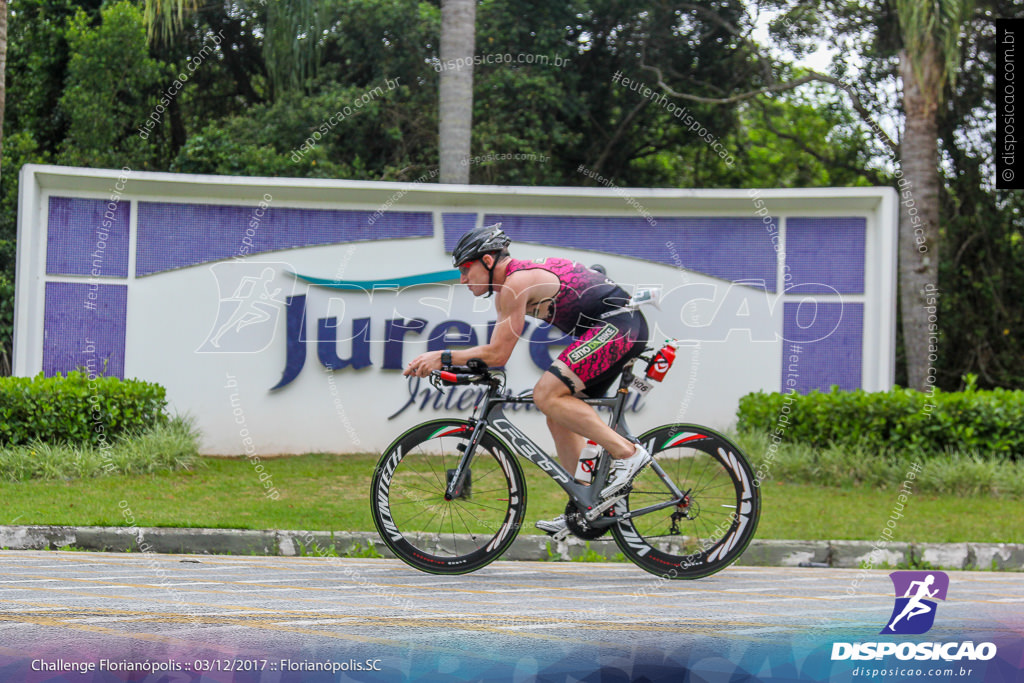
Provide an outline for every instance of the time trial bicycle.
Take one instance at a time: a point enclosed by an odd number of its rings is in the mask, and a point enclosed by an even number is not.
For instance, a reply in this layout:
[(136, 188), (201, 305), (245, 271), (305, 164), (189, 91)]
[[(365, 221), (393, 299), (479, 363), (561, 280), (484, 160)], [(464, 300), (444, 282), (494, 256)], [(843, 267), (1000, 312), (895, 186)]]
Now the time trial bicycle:
[(478, 570), (504, 554), (523, 526), (527, 500), (525, 481), (517, 455), (539, 466), (570, 496), (565, 511), (569, 532), (588, 541), (610, 532), (624, 556), (646, 571), (670, 579), (696, 579), (718, 572), (739, 558), (754, 535), (760, 515), (760, 493), (746, 457), (736, 445), (718, 432), (695, 424), (667, 424), (632, 437), (623, 414), (631, 387), (646, 394), (652, 384), (632, 374), (636, 360), (652, 360), (650, 348), (624, 366), (617, 390), (612, 397), (583, 399), (590, 405), (610, 408), (609, 426), (630, 439), (641, 443), (655, 457), (631, 484), (606, 500), (599, 498), (608, 476), (611, 457), (603, 449), (597, 458), (590, 484), (585, 486), (510, 421), (504, 406), (533, 404), (532, 394), (515, 395), (504, 389), (504, 372), (490, 369), (476, 358), (467, 365), (434, 370), (430, 378), (437, 388), (472, 384), (483, 385), (470, 419), (445, 418), (428, 421), (408, 429), (383, 452), (371, 482), (371, 504), (374, 523), (384, 543), (403, 561), (418, 570), (438, 574), (462, 574)]

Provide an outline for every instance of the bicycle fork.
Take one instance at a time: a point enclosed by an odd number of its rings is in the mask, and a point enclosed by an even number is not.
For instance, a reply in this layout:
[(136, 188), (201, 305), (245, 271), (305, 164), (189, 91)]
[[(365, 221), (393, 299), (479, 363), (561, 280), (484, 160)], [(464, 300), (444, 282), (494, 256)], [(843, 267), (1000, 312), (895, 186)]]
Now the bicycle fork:
[(447, 485), (444, 496), (445, 501), (450, 502), (456, 498), (458, 492), (462, 491), (465, 480), (470, 469), (469, 464), (486, 430), (486, 421), (470, 419), (469, 423), (473, 424), (473, 432), (468, 443), (460, 443), (456, 446), (462, 453), (458, 464)]

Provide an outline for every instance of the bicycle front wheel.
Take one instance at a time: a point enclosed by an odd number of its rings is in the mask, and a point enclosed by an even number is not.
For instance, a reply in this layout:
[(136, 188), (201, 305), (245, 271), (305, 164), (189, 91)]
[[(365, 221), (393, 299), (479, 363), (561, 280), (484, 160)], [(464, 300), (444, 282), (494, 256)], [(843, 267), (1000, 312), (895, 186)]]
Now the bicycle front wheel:
[(526, 490), (522, 471), (515, 457), (491, 433), (485, 433), (474, 453), (468, 478), (460, 494), (449, 502), (444, 497), (449, 477), (457, 467), (474, 428), (466, 420), (442, 419), (421, 424), (409, 430), (390, 445), (379, 460), (371, 485), (371, 505), (375, 525), (384, 542), (403, 561), (421, 571), (439, 574), (464, 574), (481, 568), (499, 557), (513, 541), (521, 527), (526, 505)]
[(643, 509), (677, 499), (664, 479), (670, 479), (685, 496), (679, 503), (621, 521), (611, 528), (616, 541), (625, 556), (645, 570), (668, 579), (693, 579), (707, 576), (725, 568), (741, 555), (754, 535), (760, 515), (760, 494), (744, 454), (724, 436), (706, 428), (689, 424), (661, 426), (642, 435), (639, 440), (649, 450), (664, 473), (664, 478), (650, 465), (636, 479), (628, 496), (614, 507), (617, 516), (629, 511), (635, 514)]

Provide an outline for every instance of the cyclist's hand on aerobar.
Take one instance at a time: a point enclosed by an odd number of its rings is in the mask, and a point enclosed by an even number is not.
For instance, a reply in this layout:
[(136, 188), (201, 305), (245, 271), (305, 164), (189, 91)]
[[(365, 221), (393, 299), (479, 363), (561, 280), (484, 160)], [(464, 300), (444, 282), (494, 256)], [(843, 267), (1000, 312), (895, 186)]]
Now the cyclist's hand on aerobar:
[(427, 377), (432, 370), (440, 370), (442, 366), (441, 363), (441, 351), (432, 351), (420, 355), (410, 361), (402, 375), (421, 377)]

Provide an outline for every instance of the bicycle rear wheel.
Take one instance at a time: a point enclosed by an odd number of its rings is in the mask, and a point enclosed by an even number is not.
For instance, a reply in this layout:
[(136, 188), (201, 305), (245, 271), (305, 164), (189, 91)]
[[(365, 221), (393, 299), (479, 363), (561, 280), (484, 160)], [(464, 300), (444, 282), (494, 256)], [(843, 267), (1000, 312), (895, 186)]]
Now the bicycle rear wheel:
[(444, 498), (450, 471), (457, 467), (474, 428), (465, 420), (443, 419), (424, 423), (412, 428), (393, 442), (379, 460), (371, 485), (371, 506), (375, 525), (384, 542), (399, 558), (416, 569), (437, 574), (464, 574), (478, 569), (498, 558), (513, 541), (521, 527), (526, 505), (525, 483), (521, 469), (514, 456), (490, 433), (484, 434), (470, 464), (470, 476), (460, 496), (448, 502)]
[[(639, 440), (652, 454), (663, 471), (686, 496), (683, 502), (619, 522), (612, 529), (616, 542), (625, 555), (644, 570), (668, 579), (693, 579), (707, 576), (725, 568), (742, 554), (755, 533), (760, 513), (760, 495), (750, 467), (743, 453), (721, 434), (697, 425), (678, 424), (659, 427), (642, 435)], [(674, 495), (653, 467), (648, 466), (636, 479), (628, 496), (615, 506), (616, 515), (673, 500)]]

